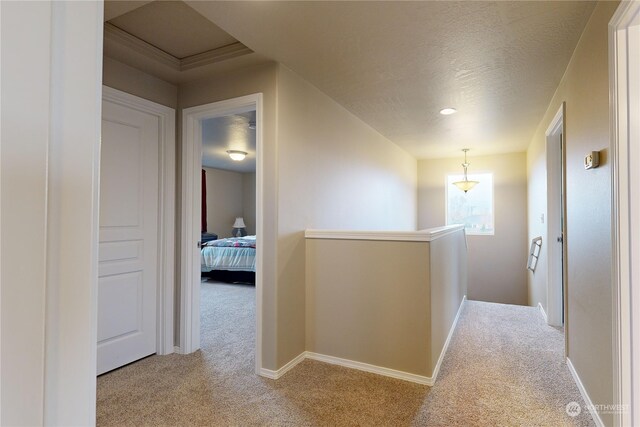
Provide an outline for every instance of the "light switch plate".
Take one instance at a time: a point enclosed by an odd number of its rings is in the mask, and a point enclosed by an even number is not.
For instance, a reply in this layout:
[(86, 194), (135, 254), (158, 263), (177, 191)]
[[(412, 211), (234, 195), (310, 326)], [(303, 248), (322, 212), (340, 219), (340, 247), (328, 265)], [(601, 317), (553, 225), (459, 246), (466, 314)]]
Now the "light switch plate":
[(593, 151), (587, 155), (584, 160), (584, 166), (586, 170), (592, 169), (593, 168), (597, 168), (599, 165), (599, 152), (597, 151)]

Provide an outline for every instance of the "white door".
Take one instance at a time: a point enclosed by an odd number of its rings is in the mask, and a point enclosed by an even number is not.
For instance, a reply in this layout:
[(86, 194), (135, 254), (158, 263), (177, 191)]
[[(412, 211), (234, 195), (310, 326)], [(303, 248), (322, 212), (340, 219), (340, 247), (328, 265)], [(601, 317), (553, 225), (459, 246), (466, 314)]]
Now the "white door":
[(100, 186), (100, 231), (99, 256), (97, 373), (101, 374), (156, 352), (156, 312), (157, 266), (159, 122), (158, 117), (108, 101), (103, 101)]

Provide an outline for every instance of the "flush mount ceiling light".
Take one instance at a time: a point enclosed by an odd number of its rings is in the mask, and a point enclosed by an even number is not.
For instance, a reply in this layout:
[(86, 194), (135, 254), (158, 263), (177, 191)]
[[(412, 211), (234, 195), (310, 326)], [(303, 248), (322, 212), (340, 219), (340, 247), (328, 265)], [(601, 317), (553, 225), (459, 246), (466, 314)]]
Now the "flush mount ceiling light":
[(477, 184), (480, 182), (476, 181), (472, 181), (468, 180), (467, 175), (467, 169), (470, 164), (467, 160), (467, 153), (470, 149), (466, 148), (461, 150), (464, 152), (464, 162), (462, 164), (464, 171), (464, 179), (460, 181), (452, 182), (455, 186), (466, 193), (470, 190)]
[(454, 108), (444, 108), (440, 110), (440, 114), (445, 115), (450, 115), (455, 113), (458, 111)]
[(247, 152), (236, 150), (227, 150), (227, 152), (230, 158), (235, 161), (240, 161), (244, 160), (247, 154)]

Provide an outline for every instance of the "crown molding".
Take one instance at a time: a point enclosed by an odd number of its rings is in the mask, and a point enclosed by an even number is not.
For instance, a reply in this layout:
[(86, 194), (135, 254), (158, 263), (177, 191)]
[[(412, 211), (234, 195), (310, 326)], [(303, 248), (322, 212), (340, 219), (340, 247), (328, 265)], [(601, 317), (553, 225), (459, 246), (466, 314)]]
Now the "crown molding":
[(176, 71), (185, 71), (248, 54), (253, 53), (253, 51), (239, 41), (225, 46), (207, 51), (180, 59), (129, 33), (108, 22), (104, 22), (104, 38), (121, 44)]
[(180, 71), (180, 60), (145, 41), (123, 30), (108, 22), (104, 22), (104, 38), (119, 43), (132, 49), (139, 53), (157, 61), (177, 71)]
[(198, 54), (193, 55), (183, 58), (180, 62), (180, 70), (184, 71), (217, 62), (220, 62), (229, 59), (252, 53), (254, 52), (240, 42), (235, 42), (235, 43)]

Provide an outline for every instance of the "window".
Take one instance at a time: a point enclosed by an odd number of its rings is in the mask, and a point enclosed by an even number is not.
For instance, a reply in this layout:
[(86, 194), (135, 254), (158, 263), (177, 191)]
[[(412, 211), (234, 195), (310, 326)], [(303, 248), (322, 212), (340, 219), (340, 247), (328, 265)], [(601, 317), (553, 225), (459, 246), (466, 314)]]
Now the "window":
[(459, 181), (464, 179), (463, 174), (453, 174), (447, 176), (446, 190), (446, 221), (447, 225), (454, 224), (464, 224), (466, 233), (477, 235), (494, 235), (494, 229), (493, 182), (493, 173), (481, 173), (479, 174), (468, 174), (468, 179), (479, 182), (473, 189), (465, 193), (453, 185), (453, 182)]

